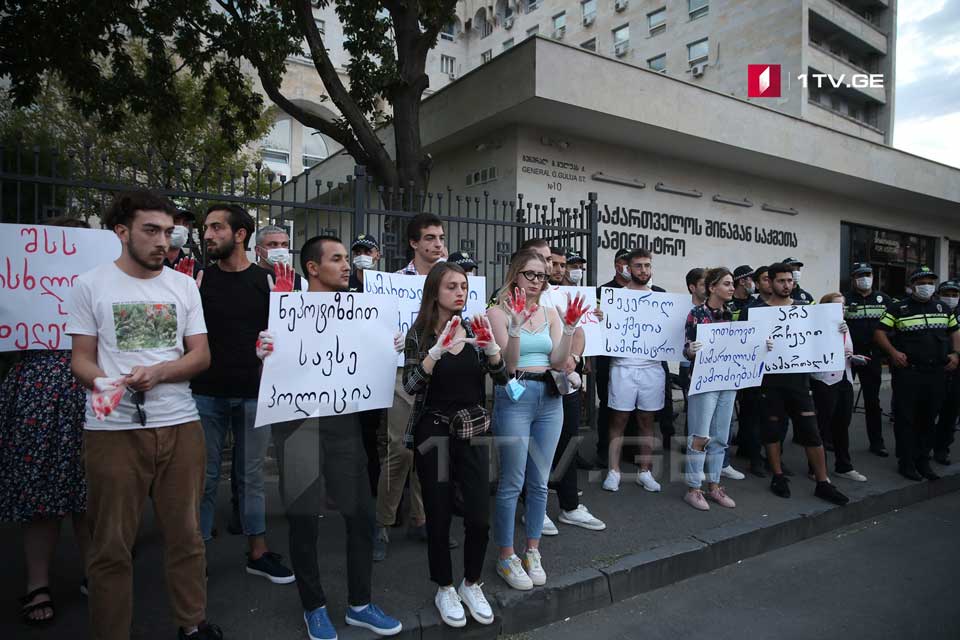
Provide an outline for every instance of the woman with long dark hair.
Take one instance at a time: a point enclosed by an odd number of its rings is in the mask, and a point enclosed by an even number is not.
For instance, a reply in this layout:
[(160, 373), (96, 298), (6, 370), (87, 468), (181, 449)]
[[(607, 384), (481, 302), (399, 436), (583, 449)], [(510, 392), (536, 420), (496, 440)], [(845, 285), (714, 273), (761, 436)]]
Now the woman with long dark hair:
[[(548, 476), (562, 428), (563, 415), (562, 400), (549, 369), (563, 370), (571, 351), (572, 337), (586, 308), (580, 296), (569, 302), (562, 319), (555, 309), (539, 306), (540, 297), (547, 285), (548, 272), (545, 258), (533, 251), (520, 251), (512, 259), (504, 284), (497, 297), (499, 304), (488, 312), (496, 342), (504, 346), (504, 358), (510, 379), (507, 385), (496, 385), (493, 427), (500, 459), (500, 477), (496, 500), (495, 535), (499, 549), (498, 574), (513, 588), (525, 590), (545, 583), (546, 575), (542, 567), (539, 546), (546, 509)], [(526, 549), (522, 563), (514, 551), (514, 524), (517, 502), (524, 484), (526, 488), (525, 511)]]
[[(505, 366), (485, 315), (474, 316), (468, 323), (461, 317), (469, 294), (467, 277), (463, 269), (454, 263), (444, 262), (433, 267), (425, 281), (421, 306), (416, 320), (406, 335), (403, 381), (405, 391), (415, 397), (405, 441), (408, 446), (414, 446), (415, 466), (422, 488), (426, 521), (430, 578), (439, 586), (434, 602), (444, 623), (455, 628), (466, 625), (465, 605), (474, 619), (482, 624), (493, 623), (493, 613), (481, 589), (480, 582), (489, 529), (489, 448), (473, 439), (486, 435), (490, 421), (485, 408), (484, 378), (488, 373), (497, 384), (506, 384)], [(465, 532), (464, 555), (464, 577), (458, 588), (454, 588), (449, 543), (455, 484), (462, 494)]]

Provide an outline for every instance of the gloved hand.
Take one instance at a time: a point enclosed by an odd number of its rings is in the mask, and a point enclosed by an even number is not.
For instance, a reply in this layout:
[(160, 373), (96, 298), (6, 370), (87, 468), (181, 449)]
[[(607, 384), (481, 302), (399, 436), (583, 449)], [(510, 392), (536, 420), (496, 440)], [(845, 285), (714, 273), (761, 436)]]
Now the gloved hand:
[(492, 328), (486, 314), (479, 314), (471, 317), (471, 328), (475, 337), (472, 342), (477, 347), (483, 350), (485, 354), (488, 358), (497, 355), (501, 350), (494, 338), (492, 332)]
[(274, 264), (274, 273), (275, 279), (268, 274), (268, 283), (271, 292), (292, 292), (294, 287), (295, 275), (293, 267), (282, 262), (278, 262)]
[(259, 333), (256, 345), (256, 354), (259, 359), (263, 360), (273, 352), (274, 346), (273, 334), (269, 331), (265, 330)]
[(572, 336), (575, 332), (581, 318), (588, 310), (586, 303), (582, 295), (578, 293), (571, 301), (571, 296), (567, 292), (567, 306), (562, 319), (563, 323), (563, 334), (567, 336)]
[(435, 362), (439, 361), (444, 353), (448, 352), (466, 341), (466, 337), (455, 337), (462, 321), (460, 316), (454, 316), (446, 325), (444, 329), (439, 336), (435, 345), (429, 349), (428, 354)]
[(94, 387), (91, 402), (95, 415), (98, 420), (102, 420), (112, 412), (119, 404), (126, 388), (126, 376), (115, 378), (97, 377), (94, 381)]
[(538, 305), (534, 305), (529, 309), (526, 308), (526, 291), (516, 286), (513, 294), (509, 294), (504, 310), (508, 318), (508, 335), (511, 337), (519, 337), (523, 326), (533, 315), (539, 309)]

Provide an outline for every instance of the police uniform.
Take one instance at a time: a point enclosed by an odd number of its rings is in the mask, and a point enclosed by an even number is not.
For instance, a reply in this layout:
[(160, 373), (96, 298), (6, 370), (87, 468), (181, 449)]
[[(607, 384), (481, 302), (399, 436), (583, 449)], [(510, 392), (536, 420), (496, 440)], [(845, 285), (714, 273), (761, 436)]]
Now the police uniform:
[[(954, 440), (955, 427), (960, 409), (960, 370), (947, 373), (947, 380), (945, 386), (945, 397), (940, 410), (934, 438), (934, 460), (941, 464), (950, 465), (950, 447)], [(960, 291), (960, 282), (952, 281), (944, 281), (938, 289), (938, 295), (949, 289)], [(960, 305), (953, 307), (953, 315), (960, 323)]]
[[(897, 399), (895, 410), (895, 432), (897, 456), (901, 473), (908, 476), (918, 473), (932, 479), (937, 478), (930, 468), (929, 457), (934, 441), (935, 418), (945, 395), (945, 367), (953, 350), (951, 345), (952, 335), (958, 328), (958, 317), (942, 302), (934, 298), (923, 302), (912, 297), (890, 305), (880, 320), (878, 329), (886, 332), (894, 348), (907, 355), (907, 367), (893, 367), (893, 384)], [(927, 268), (922, 268), (910, 276), (910, 281), (935, 274)]]
[[(887, 309), (894, 301), (891, 297), (876, 290), (863, 295), (855, 289), (844, 294), (845, 301), (844, 318), (848, 326), (855, 353), (872, 358), (868, 364), (853, 368), (854, 374), (860, 381), (865, 410), (867, 430), (871, 451), (877, 453), (886, 452), (882, 432), (882, 412), (879, 397), (881, 379), (883, 354), (874, 343), (874, 332)], [(856, 263), (851, 271), (852, 277), (873, 271), (870, 265), (865, 263)]]

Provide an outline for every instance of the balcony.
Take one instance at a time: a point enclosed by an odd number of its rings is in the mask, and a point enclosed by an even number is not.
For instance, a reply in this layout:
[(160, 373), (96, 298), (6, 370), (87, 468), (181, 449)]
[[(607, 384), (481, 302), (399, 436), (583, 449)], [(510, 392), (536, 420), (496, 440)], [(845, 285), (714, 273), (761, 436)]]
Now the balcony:
[(849, 42), (851, 47), (871, 50), (882, 55), (886, 55), (888, 50), (888, 42), (887, 35), (877, 26), (849, 8), (832, 0), (809, 0), (810, 24), (811, 33), (816, 32), (841, 39)]
[[(808, 53), (809, 74), (816, 73), (828, 74), (836, 79), (842, 75), (845, 79), (843, 86), (853, 92), (859, 93), (877, 103), (886, 104), (887, 100), (887, 92), (885, 88), (855, 87), (851, 85), (851, 76), (873, 73), (869, 70), (852, 64), (847, 60), (833, 53), (821, 46), (811, 43)], [(808, 78), (809, 86), (815, 86), (814, 80)]]

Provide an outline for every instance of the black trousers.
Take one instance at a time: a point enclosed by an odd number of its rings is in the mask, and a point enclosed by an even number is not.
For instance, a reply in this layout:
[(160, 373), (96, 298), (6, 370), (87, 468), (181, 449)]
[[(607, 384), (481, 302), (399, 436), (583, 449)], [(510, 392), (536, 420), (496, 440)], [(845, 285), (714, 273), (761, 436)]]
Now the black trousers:
[(833, 444), (835, 460), (835, 471), (840, 474), (853, 470), (849, 449), (849, 429), (853, 408), (853, 386), (849, 380), (845, 379), (830, 386), (817, 380), (811, 380), (811, 388), (817, 415), (818, 428), (822, 439)]
[(894, 370), (893, 382), (896, 394), (895, 417), (894, 429), (896, 440), (896, 451), (901, 467), (926, 467), (929, 463), (929, 457), (934, 441), (935, 420), (942, 403), (946, 388), (944, 371), (935, 369), (929, 370), (908, 368)]
[(367, 471), (372, 495), (376, 498), (381, 466), (378, 448), (377, 436), (383, 415), (385, 411), (380, 409), (357, 413), (360, 423), (362, 440), (367, 460)]
[(860, 381), (864, 405), (867, 431), (870, 449), (876, 449), (885, 448), (882, 430), (882, 411), (879, 397), (882, 371), (881, 360), (878, 354), (867, 354), (872, 356), (872, 360), (867, 365), (854, 368), (854, 374)]
[(945, 390), (945, 396), (942, 403), (936, 428), (933, 447), (936, 453), (945, 455), (949, 453), (950, 447), (954, 441), (955, 428), (960, 408), (960, 371), (947, 374)]
[(608, 398), (610, 367), (610, 357), (596, 356), (594, 360), (598, 401), (597, 434), (597, 455), (603, 460), (607, 459), (609, 444), (609, 409), (607, 404)]
[(760, 460), (762, 447), (760, 436), (760, 430), (763, 419), (760, 402), (761, 396), (759, 387), (738, 390), (737, 398), (739, 407), (737, 436), (738, 452), (752, 461)]
[(563, 418), (562, 429), (552, 464), (549, 486), (557, 491), (561, 509), (568, 511), (574, 511), (579, 505), (577, 468), (575, 460), (579, 442), (578, 436), (582, 404), (582, 394), (578, 391), (563, 396)]
[(416, 425), (414, 431), (414, 465), (421, 484), (428, 540), (428, 558), (430, 579), (440, 586), (454, 585), (449, 544), (451, 523), (457, 491), (461, 494), (465, 533), (463, 549), (464, 576), (467, 581), (475, 583), (480, 581), (489, 535), (489, 508), (490, 448), (493, 440), (487, 437), (465, 440), (450, 437), (448, 427), (428, 412)]
[(351, 606), (361, 606), (371, 602), (371, 589), (374, 511), (360, 426), (355, 414), (276, 424), (273, 428), (280, 474), (280, 488), (289, 524), (289, 544), (291, 561), (303, 608), (308, 611), (327, 604), (321, 584), (317, 551), (319, 528), (318, 516), (325, 508), (324, 487), (342, 515), (346, 526), (346, 542), (348, 602)]

